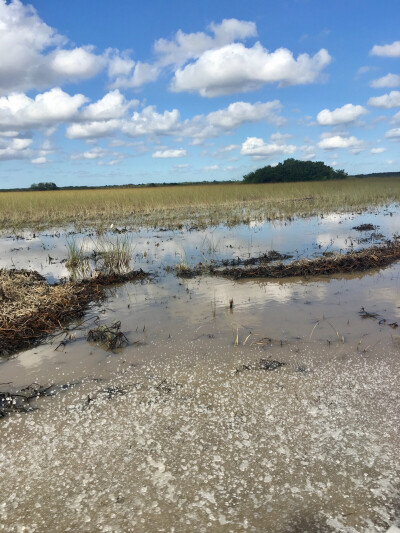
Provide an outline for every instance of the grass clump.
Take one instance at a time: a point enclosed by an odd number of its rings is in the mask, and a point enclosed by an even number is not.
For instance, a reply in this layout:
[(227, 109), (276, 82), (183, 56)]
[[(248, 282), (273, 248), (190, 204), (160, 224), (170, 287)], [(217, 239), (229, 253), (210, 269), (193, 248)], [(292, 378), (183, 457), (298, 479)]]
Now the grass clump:
[(121, 273), (129, 271), (132, 256), (133, 252), (131, 244), (131, 239), (126, 235), (122, 237), (118, 236), (114, 238), (103, 236), (93, 239), (85, 239), (81, 240), (70, 238), (66, 240), (67, 254), (67, 260), (66, 265), (70, 272), (73, 279), (83, 278), (94, 275), (99, 272), (106, 275), (110, 275), (114, 273)]

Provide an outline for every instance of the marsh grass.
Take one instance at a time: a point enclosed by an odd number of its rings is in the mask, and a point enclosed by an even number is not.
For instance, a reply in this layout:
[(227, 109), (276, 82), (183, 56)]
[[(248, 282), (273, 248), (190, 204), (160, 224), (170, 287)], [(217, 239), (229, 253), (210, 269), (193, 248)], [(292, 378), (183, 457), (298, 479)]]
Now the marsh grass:
[(67, 260), (66, 265), (70, 272), (73, 279), (81, 278), (91, 276), (96, 272), (100, 272), (106, 275), (117, 274), (125, 272), (129, 270), (133, 253), (131, 238), (125, 234), (123, 237), (118, 236), (114, 238), (102, 235), (94, 239), (90, 238), (79, 239), (71, 238), (66, 239), (67, 253)]
[(85, 244), (81, 239), (79, 242), (77, 238), (71, 237), (67, 237), (66, 241), (67, 255), (67, 260), (66, 264), (67, 268), (74, 269), (82, 266), (86, 261), (87, 263), (89, 259), (87, 255)]
[(106, 273), (119, 272), (128, 271), (133, 252), (131, 244), (131, 239), (126, 235), (122, 237), (117, 236), (115, 239), (111, 239), (104, 236), (98, 239), (95, 243), (93, 254), (95, 258), (96, 266), (99, 262), (102, 271)]
[(82, 190), (4, 192), (0, 192), (0, 229), (42, 229), (57, 226), (93, 227), (100, 232), (114, 224), (125, 224), (131, 227), (157, 227), (180, 228), (184, 223), (188, 227), (205, 227), (220, 224), (233, 225), (268, 219), (289, 219), (296, 216), (309, 216), (323, 213), (356, 211), (400, 201), (400, 177), (392, 178), (370, 178), (320, 182), (268, 184), (219, 184), (149, 188), (134, 188)]

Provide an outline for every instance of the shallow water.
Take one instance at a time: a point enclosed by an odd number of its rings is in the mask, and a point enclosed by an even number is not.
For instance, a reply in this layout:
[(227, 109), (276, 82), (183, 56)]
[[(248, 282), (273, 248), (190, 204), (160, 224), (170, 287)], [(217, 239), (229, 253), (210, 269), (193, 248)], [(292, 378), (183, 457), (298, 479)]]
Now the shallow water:
[[(10, 382), (17, 388), (36, 382), (43, 384), (75, 382), (75, 387), (55, 397), (37, 400), (33, 413), (14, 415), (0, 422), (0, 531), (140, 531), (385, 532), (400, 510), (399, 461), (400, 340), (398, 330), (388, 325), (400, 321), (400, 265), (357, 275), (318, 279), (250, 280), (237, 282), (209, 277), (182, 280), (164, 272), (163, 266), (177, 263), (183, 252), (195, 265), (204, 255), (205, 237), (211, 244), (206, 251), (218, 259), (254, 255), (273, 249), (300, 256), (365, 245), (355, 241), (368, 235), (350, 229), (361, 223), (372, 222), (387, 239), (399, 229), (399, 213), (388, 210), (384, 213), (334, 217), (252, 228), (215, 229), (211, 232), (138, 232), (135, 243), (136, 264), (157, 274), (143, 283), (128, 283), (110, 291), (108, 301), (92, 306), (85, 318), (98, 316), (101, 324), (119, 320), (131, 346), (112, 354), (85, 339), (92, 320), (73, 332), (71, 341), (55, 350), (63, 336), (0, 363), (1, 383)], [(25, 242), (13, 260), (17, 267), (42, 264), (42, 273), (52, 280), (67, 274), (64, 264), (45, 262), (46, 253), (61, 260), (65, 257), (64, 236), (41, 237)], [(258, 369), (260, 358), (287, 363), (273, 372)], [(9, 266), (8, 247), (13, 241), (2, 239), (2, 264)], [(360, 307), (377, 314), (377, 318), (360, 318)]]

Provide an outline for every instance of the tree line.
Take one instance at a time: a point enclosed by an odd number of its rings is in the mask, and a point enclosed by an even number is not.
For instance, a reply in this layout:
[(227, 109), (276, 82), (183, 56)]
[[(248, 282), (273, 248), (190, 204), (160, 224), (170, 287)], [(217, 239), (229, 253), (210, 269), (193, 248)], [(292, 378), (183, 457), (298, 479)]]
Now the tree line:
[(258, 169), (243, 176), (243, 183), (259, 183), (282, 182), (312, 181), (336, 179), (344, 179), (349, 175), (343, 170), (336, 170), (320, 161), (317, 162), (297, 160), (293, 158), (289, 158), (275, 166), (269, 165)]

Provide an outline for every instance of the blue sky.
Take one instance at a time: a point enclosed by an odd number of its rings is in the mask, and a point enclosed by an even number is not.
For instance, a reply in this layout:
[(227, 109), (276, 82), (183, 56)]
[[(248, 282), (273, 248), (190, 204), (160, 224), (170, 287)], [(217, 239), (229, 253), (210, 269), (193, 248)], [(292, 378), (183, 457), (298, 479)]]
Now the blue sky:
[(400, 4), (398, 0), (336, 0), (226, 1), (151, 0), (147, 2), (98, 0), (38, 1), (0, 0), (0, 188), (27, 187), (38, 181), (55, 181), (59, 186), (239, 179), (250, 170), (292, 157), (305, 160), (319, 160), (351, 174), (400, 170)]

